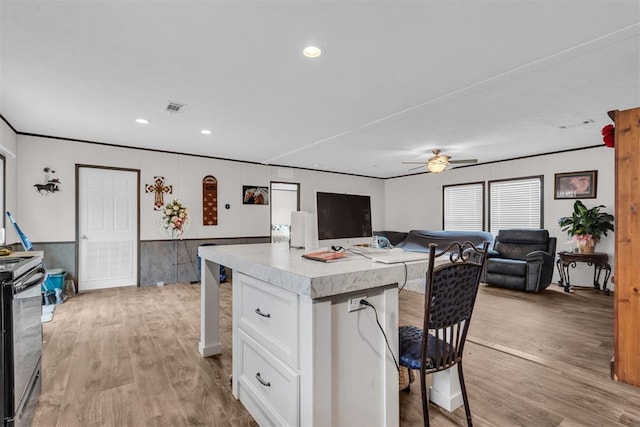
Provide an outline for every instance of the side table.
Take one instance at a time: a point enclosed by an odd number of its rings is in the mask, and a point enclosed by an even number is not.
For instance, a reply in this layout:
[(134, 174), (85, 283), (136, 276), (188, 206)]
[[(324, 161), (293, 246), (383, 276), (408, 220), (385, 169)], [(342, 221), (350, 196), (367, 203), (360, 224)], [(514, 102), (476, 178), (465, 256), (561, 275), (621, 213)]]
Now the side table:
[(600, 279), (602, 271), (604, 270), (604, 278), (602, 286), (602, 290), (605, 295), (609, 295), (609, 291), (607, 285), (611, 272), (611, 267), (608, 261), (608, 254), (604, 253), (583, 253), (559, 252), (556, 264), (560, 276), (559, 285), (564, 287), (564, 292), (570, 292), (571, 288), (570, 282), (569, 267), (575, 268), (578, 263), (585, 263), (589, 266), (594, 265), (594, 272), (593, 285), (595, 289), (600, 290)]

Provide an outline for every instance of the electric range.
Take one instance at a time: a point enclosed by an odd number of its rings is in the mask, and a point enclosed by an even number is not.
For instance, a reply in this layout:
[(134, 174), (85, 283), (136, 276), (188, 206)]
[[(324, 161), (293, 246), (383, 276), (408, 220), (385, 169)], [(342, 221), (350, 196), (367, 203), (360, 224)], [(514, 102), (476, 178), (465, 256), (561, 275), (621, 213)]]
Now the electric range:
[(46, 277), (46, 272), (42, 265), (42, 256), (33, 254), (35, 256), (0, 257), (0, 274), (1, 339), (0, 364), (1, 368), (0, 383), (1, 396), (0, 403), (0, 422), (3, 426), (26, 427), (30, 425), (40, 394), (41, 382), (42, 329), (41, 320), (42, 306), (41, 285)]

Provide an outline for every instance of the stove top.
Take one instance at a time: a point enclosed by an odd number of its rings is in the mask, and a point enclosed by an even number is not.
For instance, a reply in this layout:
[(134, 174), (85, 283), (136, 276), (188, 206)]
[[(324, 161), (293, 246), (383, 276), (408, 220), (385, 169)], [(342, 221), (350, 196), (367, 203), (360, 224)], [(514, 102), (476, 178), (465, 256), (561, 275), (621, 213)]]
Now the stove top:
[(11, 281), (21, 276), (27, 272), (41, 264), (42, 260), (42, 256), (35, 256), (7, 257), (0, 258), (0, 276), (1, 282)]

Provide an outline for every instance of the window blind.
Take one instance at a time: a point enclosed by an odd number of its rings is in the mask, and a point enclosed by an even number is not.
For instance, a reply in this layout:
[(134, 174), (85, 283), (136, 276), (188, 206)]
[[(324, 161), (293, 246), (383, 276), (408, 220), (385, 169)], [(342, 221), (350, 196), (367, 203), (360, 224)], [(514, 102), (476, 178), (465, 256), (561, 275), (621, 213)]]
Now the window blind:
[(443, 186), (444, 209), (443, 207), (443, 230), (472, 231), (482, 231), (484, 226), (483, 206), (484, 194), (484, 183), (467, 184)]
[(529, 178), (489, 182), (489, 229), (492, 234), (497, 235), (500, 229), (521, 228), (542, 228), (542, 177)]

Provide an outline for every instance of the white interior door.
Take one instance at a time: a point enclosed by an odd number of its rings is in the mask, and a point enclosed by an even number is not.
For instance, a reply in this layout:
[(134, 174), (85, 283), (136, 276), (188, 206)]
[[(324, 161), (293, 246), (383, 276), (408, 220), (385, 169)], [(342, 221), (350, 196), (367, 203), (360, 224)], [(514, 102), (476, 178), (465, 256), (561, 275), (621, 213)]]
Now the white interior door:
[(134, 171), (115, 170), (86, 167), (79, 167), (78, 215), (79, 231), (78, 235), (79, 247), (78, 286), (79, 291), (133, 285), (137, 285), (138, 235), (138, 174)]

